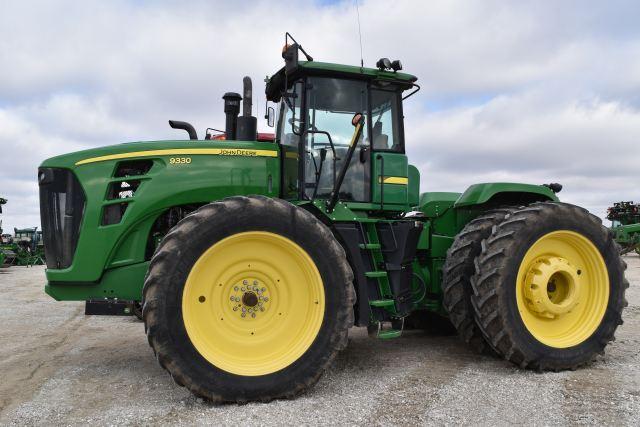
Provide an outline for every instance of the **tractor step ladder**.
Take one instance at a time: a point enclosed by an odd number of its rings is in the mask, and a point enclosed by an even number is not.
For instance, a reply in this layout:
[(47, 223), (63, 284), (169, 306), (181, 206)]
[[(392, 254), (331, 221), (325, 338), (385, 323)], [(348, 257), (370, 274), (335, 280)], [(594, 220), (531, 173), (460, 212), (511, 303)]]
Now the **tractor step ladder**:
[(400, 328), (393, 328), (393, 324), (390, 329), (383, 329), (382, 322), (380, 322), (374, 325), (370, 325), (368, 328), (368, 333), (370, 337), (375, 337), (384, 340), (396, 338), (400, 337), (402, 333), (404, 325), (404, 319), (401, 320)]
[[(378, 239), (378, 235), (375, 223), (361, 223), (362, 231), (362, 235), (364, 243), (359, 244), (360, 248), (369, 252), (375, 271), (365, 272), (365, 276), (369, 279), (375, 279), (378, 284), (379, 295), (383, 298), (368, 301), (371, 307), (381, 308), (395, 314), (395, 301), (392, 296), (388, 275), (387, 271), (377, 269), (379, 265), (384, 265), (384, 257), (382, 251), (382, 246)], [(402, 333), (402, 329), (382, 329), (381, 321), (368, 328), (370, 336), (374, 336), (380, 339), (390, 339), (399, 337)]]
[(387, 278), (388, 276), (387, 272), (385, 271), (374, 271), (370, 272), (365, 272), (365, 276), (371, 278)]
[(381, 245), (378, 243), (365, 243), (363, 244), (359, 244), (359, 247), (362, 249), (373, 250), (377, 249), (381, 249)]

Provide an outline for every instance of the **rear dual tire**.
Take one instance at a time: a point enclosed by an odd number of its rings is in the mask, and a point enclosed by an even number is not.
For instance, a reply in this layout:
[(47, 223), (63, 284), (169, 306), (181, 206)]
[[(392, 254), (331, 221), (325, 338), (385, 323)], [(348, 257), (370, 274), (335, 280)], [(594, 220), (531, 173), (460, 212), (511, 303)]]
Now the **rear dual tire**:
[(629, 284), (624, 277), (625, 264), (619, 255), (617, 246), (608, 230), (602, 226), (601, 221), (582, 208), (566, 203), (536, 203), (512, 213), (493, 229), (491, 236), (482, 242), (482, 252), (476, 259), (476, 271), (472, 279), (474, 293), (472, 301), (478, 323), (491, 346), (506, 359), (522, 367), (543, 370), (574, 369), (589, 362), (613, 340), (616, 328), (622, 324), (622, 311), (626, 304), (624, 293)]
[[(626, 304), (624, 293), (629, 284), (624, 277), (625, 265), (618, 253), (618, 249), (611, 235), (598, 218), (579, 207), (562, 203), (542, 202), (511, 211), (493, 225), (488, 236), (466, 243), (472, 248), (481, 247), (480, 251), (474, 258), (474, 272), (469, 278), (467, 269), (464, 278), (471, 285), (470, 306), (464, 304), (467, 327), (460, 332), (472, 330), (476, 349), (490, 348), (506, 359), (522, 367), (540, 370), (555, 370), (574, 369), (591, 361), (614, 337), (615, 330), (622, 322), (622, 311)], [(449, 257), (453, 260), (463, 245), (454, 243)], [(472, 250), (462, 250), (468, 257), (472, 256)], [(481, 336), (485, 347), (477, 345)]]

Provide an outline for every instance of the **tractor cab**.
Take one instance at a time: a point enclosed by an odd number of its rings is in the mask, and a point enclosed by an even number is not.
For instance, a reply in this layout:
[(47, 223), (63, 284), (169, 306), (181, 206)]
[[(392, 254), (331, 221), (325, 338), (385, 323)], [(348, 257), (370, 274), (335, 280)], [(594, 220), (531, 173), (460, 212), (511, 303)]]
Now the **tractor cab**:
[[(417, 202), (418, 171), (408, 164), (405, 149), (402, 104), (404, 92), (415, 93), (418, 89), (415, 76), (398, 72), (401, 68), (400, 61), (379, 60), (377, 69), (318, 62), (312, 60), (296, 42), (284, 48), (285, 66), (267, 81), (266, 94), (268, 100), (280, 103), (278, 125), (275, 139), (283, 151), (282, 196), (289, 200), (335, 199), (351, 203), (352, 207), (373, 210), (402, 210)], [(306, 61), (298, 61), (299, 51), (306, 56)], [(357, 114), (361, 117), (359, 126), (352, 120)], [(410, 191), (410, 181), (417, 190)]]

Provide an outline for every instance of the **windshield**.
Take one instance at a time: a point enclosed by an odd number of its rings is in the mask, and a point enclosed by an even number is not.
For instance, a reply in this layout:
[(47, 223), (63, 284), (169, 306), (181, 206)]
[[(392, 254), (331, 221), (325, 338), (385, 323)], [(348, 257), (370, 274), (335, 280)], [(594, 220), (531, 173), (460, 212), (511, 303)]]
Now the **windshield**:
[[(357, 113), (367, 114), (367, 86), (365, 82), (330, 78), (308, 78), (306, 99), (308, 122), (304, 139), (306, 149), (305, 158), (305, 193), (308, 198), (320, 197), (327, 198), (331, 192), (337, 175), (346, 160), (348, 148), (354, 133), (354, 127), (351, 122), (353, 115)], [(352, 158), (339, 194), (341, 200), (362, 201), (368, 200), (368, 169), (364, 165), (369, 163), (367, 158), (361, 158), (357, 153)], [(361, 150), (364, 146), (362, 139), (358, 143)]]

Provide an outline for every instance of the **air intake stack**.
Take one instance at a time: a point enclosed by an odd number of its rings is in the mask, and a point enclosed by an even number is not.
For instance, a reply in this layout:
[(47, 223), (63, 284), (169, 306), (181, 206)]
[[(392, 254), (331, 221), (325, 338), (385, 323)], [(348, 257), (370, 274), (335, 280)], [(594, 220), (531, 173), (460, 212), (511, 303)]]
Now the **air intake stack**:
[(257, 140), (257, 118), (251, 115), (252, 107), (252, 83), (250, 77), (246, 76), (243, 80), (243, 115), (237, 119), (237, 131), (236, 140), (253, 141)]
[(232, 92), (228, 92), (223, 96), (224, 104), (224, 111), (226, 118), (225, 130), (226, 140), (235, 140), (236, 138), (238, 115), (240, 111), (240, 102), (242, 98), (238, 93)]

